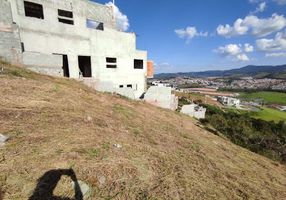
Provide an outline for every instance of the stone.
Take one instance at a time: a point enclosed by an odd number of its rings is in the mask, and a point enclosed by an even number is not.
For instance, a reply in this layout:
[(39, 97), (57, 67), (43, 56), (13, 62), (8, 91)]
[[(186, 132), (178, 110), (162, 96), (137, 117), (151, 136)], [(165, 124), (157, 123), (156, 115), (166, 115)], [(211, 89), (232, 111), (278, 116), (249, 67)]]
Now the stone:
[(88, 122), (90, 122), (94, 119), (90, 116), (87, 116), (86, 121)]
[(122, 145), (120, 144), (113, 144), (114, 147), (118, 148), (122, 148)]
[(3, 146), (5, 143), (9, 138), (8, 136), (4, 136), (3, 134), (0, 134), (0, 146)]
[[(88, 184), (83, 181), (79, 180), (78, 183), (79, 186), (83, 196), (83, 200), (87, 200), (91, 199), (92, 195), (92, 189)], [(75, 187), (75, 183), (73, 181), (72, 183), (73, 187)]]
[(106, 181), (106, 180), (105, 176), (100, 176), (98, 177), (99, 187), (103, 187)]

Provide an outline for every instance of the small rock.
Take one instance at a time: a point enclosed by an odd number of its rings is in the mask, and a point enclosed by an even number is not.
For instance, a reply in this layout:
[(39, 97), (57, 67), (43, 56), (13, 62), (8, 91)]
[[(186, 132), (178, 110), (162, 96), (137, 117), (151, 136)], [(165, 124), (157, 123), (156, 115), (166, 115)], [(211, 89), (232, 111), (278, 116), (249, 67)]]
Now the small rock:
[(118, 148), (122, 148), (122, 145), (120, 144), (113, 144), (114, 147)]
[[(90, 199), (92, 195), (92, 190), (90, 186), (83, 181), (79, 180), (78, 183), (79, 186), (82, 193), (83, 197), (84, 200), (88, 200)], [(75, 183), (73, 182), (72, 181), (73, 187), (75, 187)]]
[(106, 180), (105, 176), (100, 176), (98, 177), (99, 187), (103, 187), (106, 181)]
[(3, 134), (0, 134), (0, 146), (3, 146), (5, 143), (9, 138), (8, 136), (4, 136)]
[(87, 116), (86, 121), (88, 122), (90, 122), (94, 119), (90, 116)]

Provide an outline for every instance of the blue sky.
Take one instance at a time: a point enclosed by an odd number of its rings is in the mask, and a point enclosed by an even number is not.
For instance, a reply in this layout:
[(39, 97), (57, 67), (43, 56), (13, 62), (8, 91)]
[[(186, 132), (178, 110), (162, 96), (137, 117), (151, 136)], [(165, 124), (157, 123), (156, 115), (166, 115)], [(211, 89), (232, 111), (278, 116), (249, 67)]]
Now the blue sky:
[[(123, 30), (137, 33), (137, 49), (148, 50), (148, 59), (153, 60), (156, 65), (156, 73), (167, 72), (180, 72), (209, 70), (237, 68), (243, 66), (252, 64), (259, 65), (271, 65), (286, 64), (286, 16), (286, 0), (174, 0), (116, 0), (117, 11), (119, 23)], [(111, 0), (96, 0), (96, 2), (105, 4)]]

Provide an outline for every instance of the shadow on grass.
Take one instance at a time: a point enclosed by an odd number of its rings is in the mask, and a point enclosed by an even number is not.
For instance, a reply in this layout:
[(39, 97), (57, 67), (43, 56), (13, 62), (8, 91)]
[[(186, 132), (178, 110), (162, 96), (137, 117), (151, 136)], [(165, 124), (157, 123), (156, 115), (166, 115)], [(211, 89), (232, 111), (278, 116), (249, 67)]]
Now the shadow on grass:
[[(51, 170), (46, 172), (43, 176), (38, 179), (38, 183), (32, 195), (29, 199), (30, 200), (83, 200), (83, 195), (77, 180), (75, 173), (72, 169), (59, 169), (55, 170)], [(74, 187), (75, 195), (73, 199), (65, 197), (58, 197), (53, 195), (53, 192), (61, 178), (61, 176), (69, 176), (74, 183)]]

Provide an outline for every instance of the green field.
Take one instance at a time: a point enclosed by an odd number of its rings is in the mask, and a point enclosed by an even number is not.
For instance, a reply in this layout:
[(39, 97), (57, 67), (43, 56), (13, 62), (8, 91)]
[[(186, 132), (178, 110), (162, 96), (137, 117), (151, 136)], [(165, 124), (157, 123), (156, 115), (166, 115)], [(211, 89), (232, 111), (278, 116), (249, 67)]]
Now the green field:
[(243, 100), (255, 100), (260, 99), (264, 101), (264, 103), (271, 104), (275, 104), (286, 105), (286, 93), (274, 92), (262, 91), (264, 92), (253, 92), (249, 93), (243, 92), (245, 93), (240, 93), (240, 94), (239, 98)]
[(268, 121), (275, 121), (277, 122), (282, 121), (286, 121), (286, 112), (279, 111), (274, 109), (263, 107), (261, 111), (255, 112), (251, 112), (251, 115), (252, 117), (262, 119)]

